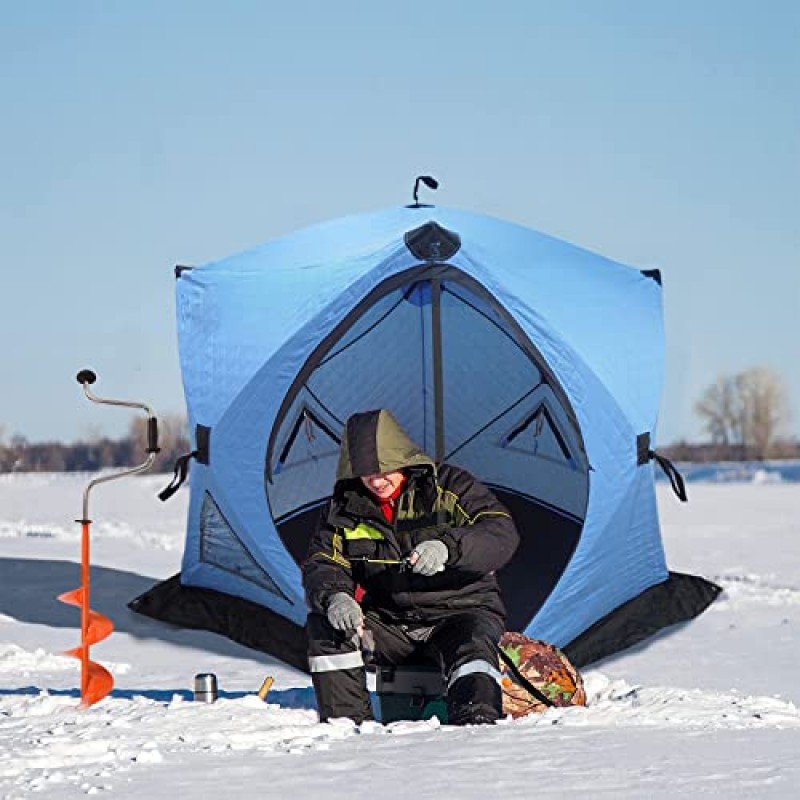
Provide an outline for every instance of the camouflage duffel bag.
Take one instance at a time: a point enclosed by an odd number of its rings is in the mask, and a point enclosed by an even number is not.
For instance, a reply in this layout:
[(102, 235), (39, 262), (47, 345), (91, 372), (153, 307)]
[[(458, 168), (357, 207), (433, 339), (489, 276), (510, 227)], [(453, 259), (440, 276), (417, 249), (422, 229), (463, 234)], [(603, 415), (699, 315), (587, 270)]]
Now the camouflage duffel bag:
[(501, 638), (499, 645), (502, 675), (503, 713), (516, 718), (532, 713), (543, 712), (549, 707), (562, 707), (575, 705), (586, 706), (586, 696), (581, 676), (562, 651), (553, 645), (513, 632), (505, 632)]

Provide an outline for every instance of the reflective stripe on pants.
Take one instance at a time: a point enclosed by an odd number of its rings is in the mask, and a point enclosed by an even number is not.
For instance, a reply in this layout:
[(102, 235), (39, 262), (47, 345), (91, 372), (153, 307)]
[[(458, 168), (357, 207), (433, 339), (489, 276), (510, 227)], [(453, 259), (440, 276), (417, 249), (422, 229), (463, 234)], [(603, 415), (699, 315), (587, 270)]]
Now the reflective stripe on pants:
[(364, 666), (363, 657), (361, 651), (353, 651), (339, 654), (312, 656), (309, 657), (309, 665), (312, 673), (319, 673), (346, 670)]
[(459, 666), (451, 673), (447, 681), (447, 687), (448, 689), (460, 678), (470, 674), (481, 673), (487, 674), (499, 682), (502, 677), (501, 672), (494, 666), (488, 662), (482, 659), (470, 661)]

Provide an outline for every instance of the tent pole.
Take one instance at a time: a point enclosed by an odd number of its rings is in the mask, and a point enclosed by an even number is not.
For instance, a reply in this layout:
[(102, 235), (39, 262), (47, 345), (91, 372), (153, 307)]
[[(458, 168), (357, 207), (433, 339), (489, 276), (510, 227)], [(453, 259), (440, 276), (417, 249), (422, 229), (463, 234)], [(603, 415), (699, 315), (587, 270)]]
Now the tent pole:
[(441, 462), (444, 458), (444, 415), (442, 361), (441, 299), (441, 281), (434, 278), (431, 282), (432, 316), (432, 331), (434, 398), (435, 436), (435, 447), (434, 458), (436, 462)]

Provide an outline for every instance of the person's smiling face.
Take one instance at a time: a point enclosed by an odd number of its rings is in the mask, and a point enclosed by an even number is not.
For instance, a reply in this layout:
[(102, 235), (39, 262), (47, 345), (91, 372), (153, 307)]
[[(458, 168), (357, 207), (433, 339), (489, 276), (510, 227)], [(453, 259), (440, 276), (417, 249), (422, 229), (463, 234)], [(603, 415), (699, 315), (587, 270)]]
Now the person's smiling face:
[(393, 472), (378, 473), (361, 477), (361, 481), (372, 494), (379, 499), (385, 500), (391, 497), (401, 485), (405, 477), (402, 471), (391, 471)]

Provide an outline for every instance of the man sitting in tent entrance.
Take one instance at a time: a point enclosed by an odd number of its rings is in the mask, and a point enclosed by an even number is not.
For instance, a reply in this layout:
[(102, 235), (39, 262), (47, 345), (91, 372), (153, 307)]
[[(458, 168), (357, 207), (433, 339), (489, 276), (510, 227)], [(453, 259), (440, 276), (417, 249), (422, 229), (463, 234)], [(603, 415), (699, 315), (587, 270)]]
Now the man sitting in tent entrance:
[[(510, 560), (520, 540), (510, 514), (491, 492), (466, 471), (448, 464), (435, 464), (408, 436), (387, 409), (354, 414), (346, 422), (332, 498), (323, 512), (303, 567), (303, 581), (310, 613), (308, 617), (309, 661), (321, 719), (346, 716), (358, 723), (373, 718), (360, 639), (372, 634), (375, 664), (392, 665), (430, 661), (439, 664), (445, 677), (448, 720), (451, 724), (493, 723), (501, 716), (502, 702), (498, 668), (497, 643), (505, 628), (505, 610), (494, 573)], [(357, 586), (365, 592), (360, 604), (356, 599)]]

